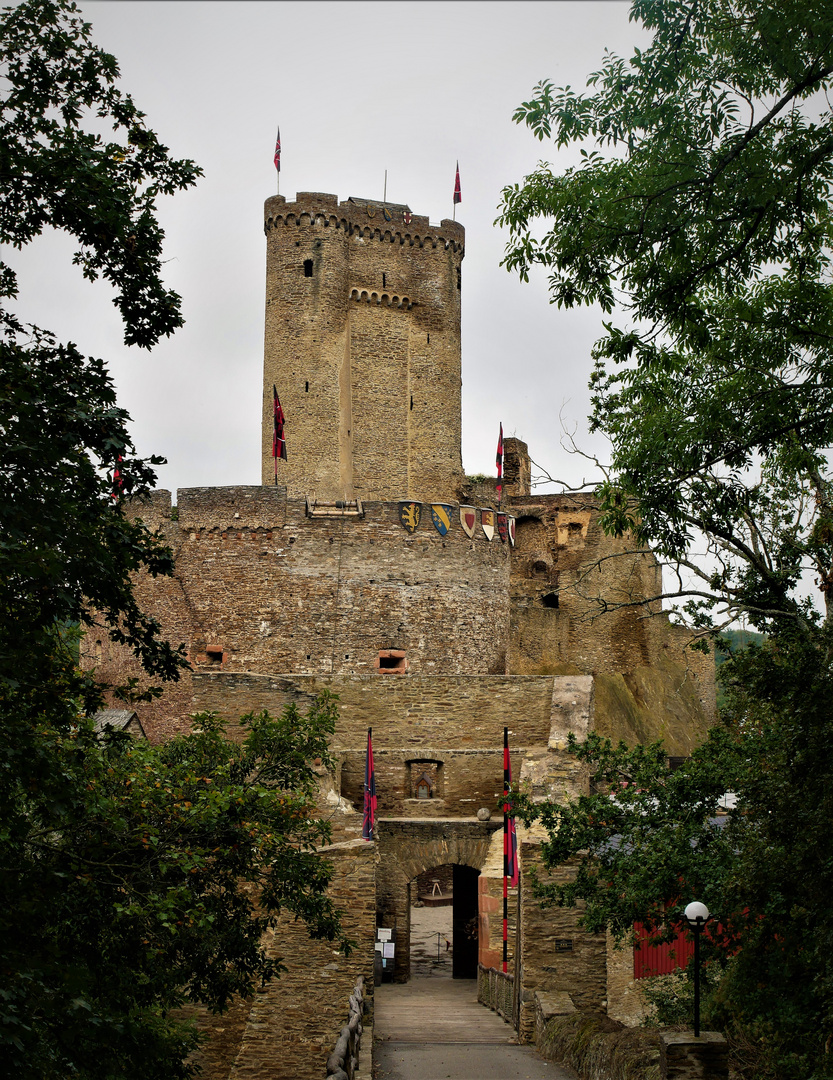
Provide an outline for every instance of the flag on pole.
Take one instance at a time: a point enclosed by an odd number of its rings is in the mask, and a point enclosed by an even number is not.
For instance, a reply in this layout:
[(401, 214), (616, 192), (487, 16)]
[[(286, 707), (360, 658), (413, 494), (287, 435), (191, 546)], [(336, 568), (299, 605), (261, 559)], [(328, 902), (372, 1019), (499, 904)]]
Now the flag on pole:
[(277, 171), (280, 172), (281, 147), (280, 130), (278, 125), (274, 157), (274, 163)]
[(123, 480), (119, 466), (123, 460), (123, 456), (119, 453), (118, 458), (118, 463), (114, 469), (113, 476), (114, 491), (112, 492), (111, 497), (114, 501), (118, 501), (122, 494)]
[(277, 484), (277, 459), (287, 460), (287, 454), (286, 441), (284, 437), (284, 426), (285, 418), (274, 383), (273, 386), (273, 434), (272, 455), (274, 460), (275, 478)]
[[(515, 821), (514, 816), (510, 816), (508, 820), (508, 866), (507, 873), (509, 886), (515, 889), (518, 885), (519, 873), (518, 848)], [(505, 752), (509, 784), (511, 788), (511, 764), (507, 747)]]
[(501, 421), (499, 431), (499, 437), (497, 445), (496, 460), (497, 479), (496, 488), (497, 502), (501, 503), (502, 493), (503, 457), (503, 430)]
[(459, 169), (459, 162), (457, 162), (456, 169), (455, 185), (454, 187), (453, 202), (455, 205), (461, 202), (461, 189)]
[(375, 824), (377, 802), (372, 743), (372, 727), (368, 729), (366, 767), (364, 789), (364, 805), (362, 835), (363, 839), (370, 841), (374, 840)]

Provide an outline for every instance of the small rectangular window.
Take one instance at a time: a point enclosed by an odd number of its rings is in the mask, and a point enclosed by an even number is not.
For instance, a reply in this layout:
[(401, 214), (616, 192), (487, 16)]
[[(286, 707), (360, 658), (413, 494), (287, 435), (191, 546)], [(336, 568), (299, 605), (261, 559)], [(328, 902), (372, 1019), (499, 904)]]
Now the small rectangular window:
[(390, 649), (392, 650), (380, 650), (376, 664), (376, 670), (382, 673), (405, 673), (409, 666), (404, 651)]
[(313, 277), (313, 259), (308, 259), (303, 262), (304, 274), (305, 277)]

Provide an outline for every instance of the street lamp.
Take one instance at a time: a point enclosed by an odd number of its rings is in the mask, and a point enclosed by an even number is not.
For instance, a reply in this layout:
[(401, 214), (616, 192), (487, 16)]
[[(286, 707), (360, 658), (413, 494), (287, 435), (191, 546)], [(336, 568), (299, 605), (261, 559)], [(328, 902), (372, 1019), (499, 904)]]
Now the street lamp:
[(699, 997), (700, 967), (699, 944), (701, 934), (710, 914), (706, 905), (696, 900), (687, 905), (684, 912), (685, 917), (694, 934), (694, 1035), (697, 1039), (700, 1034), (700, 1001)]

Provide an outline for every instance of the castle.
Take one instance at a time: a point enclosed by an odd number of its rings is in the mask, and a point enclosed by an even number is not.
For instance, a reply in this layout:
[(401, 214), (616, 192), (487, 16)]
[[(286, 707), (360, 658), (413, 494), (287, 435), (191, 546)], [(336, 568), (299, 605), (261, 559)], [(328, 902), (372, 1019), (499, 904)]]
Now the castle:
[[(290, 970), (271, 988), (216, 1022), (204, 1065), (209, 1078), (254, 1076), (270, 1054), (292, 1077), (322, 1076), (358, 974), (372, 987), (376, 931), (390, 931), (393, 979), (408, 979), (410, 912), (420, 874), (453, 865), (455, 976), (498, 965), (501, 953), (502, 823), (495, 811), (502, 791), (502, 728), (509, 726), (512, 772), (537, 796), (559, 799), (582, 789), (585, 777), (565, 750), (568, 736), (593, 730), (631, 742), (664, 738), (669, 755), (685, 757), (702, 737), (715, 708), (712, 659), (685, 650), (687, 635), (654, 606), (631, 606), (659, 592), (659, 568), (652, 554), (604, 535), (588, 495), (534, 495), (530, 489), (530, 459), (524, 442), (507, 438), (502, 503), (493, 482), (467, 478), (462, 470), (460, 318), (465, 231), (455, 220), (432, 224), (403, 205), (301, 192), (293, 202), (274, 195), (264, 204), (267, 255), (261, 487), (197, 488), (156, 493), (135, 512), (164, 535), (177, 557), (173, 579), (139, 581), (137, 596), (174, 643), (185, 642), (193, 671), (158, 701), (138, 707), (141, 723), (154, 741), (186, 728), (193, 712), (211, 709), (233, 719), (250, 710), (308, 703), (325, 688), (339, 696), (339, 719), (332, 746), (338, 769), (321, 777), (321, 805), (333, 824), (334, 891), (359, 949), (343, 958), (288, 924), (272, 945)], [(523, 1039), (532, 1030), (535, 991), (566, 991), (573, 1002), (627, 1012), (631, 978), (601, 938), (585, 935), (567, 910), (541, 911), (532, 899), (526, 875), (538, 856), (540, 837), (520, 836), (522, 879), (511, 900), (512, 1008)], [(379, 819), (374, 843), (360, 839), (367, 728), (373, 727)], [(105, 679), (131, 674), (131, 659), (106, 641), (86, 639), (87, 659)], [(273, 386), (285, 411), (288, 460), (273, 458)], [(475, 940), (463, 932), (474, 917), (480, 930)]]

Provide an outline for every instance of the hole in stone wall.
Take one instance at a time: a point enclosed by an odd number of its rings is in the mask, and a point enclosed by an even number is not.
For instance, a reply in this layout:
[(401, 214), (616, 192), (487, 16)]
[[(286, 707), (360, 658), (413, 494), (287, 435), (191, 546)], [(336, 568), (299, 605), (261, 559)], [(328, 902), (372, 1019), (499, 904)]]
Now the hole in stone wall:
[(223, 648), (220, 646), (206, 646), (206, 653), (209, 663), (214, 664), (222, 664), (223, 658)]
[(412, 412), (414, 405), (413, 396), (411, 396), (410, 399), (410, 409)]
[(407, 672), (409, 666), (404, 651), (395, 649), (387, 649), (379, 651), (377, 660), (375, 664), (376, 670), (380, 673), (388, 674), (395, 673), (403, 673)]
[(386, 273), (382, 271), (382, 280), (383, 288), (387, 287), (386, 286)]
[(557, 592), (549, 592), (541, 596), (541, 602), (544, 607), (551, 608), (559, 608), (559, 596)]
[(309, 382), (307, 381), (305, 381), (305, 392), (309, 392)]
[(456, 272), (457, 280), (457, 290), (460, 291), (461, 289), (461, 269), (462, 268), (458, 267)]
[(303, 267), (305, 277), (313, 277), (313, 260), (309, 259), (308, 260), (304, 260)]

